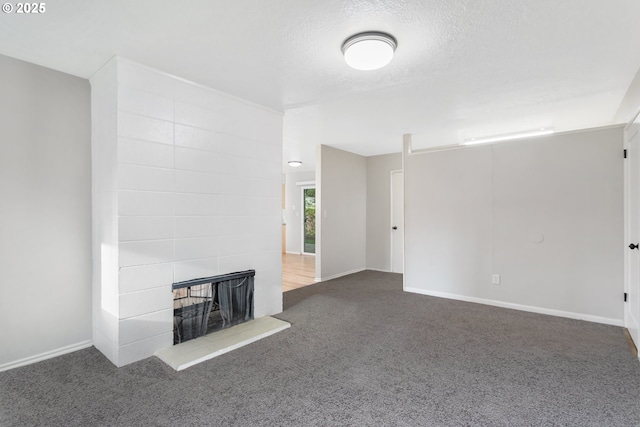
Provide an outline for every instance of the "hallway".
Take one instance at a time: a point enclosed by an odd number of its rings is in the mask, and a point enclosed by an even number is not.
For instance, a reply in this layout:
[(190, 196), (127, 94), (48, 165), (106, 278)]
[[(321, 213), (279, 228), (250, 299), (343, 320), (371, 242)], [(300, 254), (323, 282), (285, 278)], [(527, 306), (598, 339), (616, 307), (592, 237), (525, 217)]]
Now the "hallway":
[(282, 256), (282, 274), (283, 292), (303, 287), (315, 283), (315, 256), (311, 255), (300, 255), (283, 253)]

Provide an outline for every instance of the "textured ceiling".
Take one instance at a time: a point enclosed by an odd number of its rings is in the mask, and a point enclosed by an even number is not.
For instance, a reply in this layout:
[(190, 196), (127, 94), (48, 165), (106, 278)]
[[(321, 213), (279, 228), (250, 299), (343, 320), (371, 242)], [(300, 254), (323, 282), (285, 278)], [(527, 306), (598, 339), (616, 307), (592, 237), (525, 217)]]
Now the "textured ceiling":
[[(450, 145), (472, 136), (492, 135), (547, 126), (563, 131), (613, 124), (616, 112), (640, 64), (640, 0), (546, 0), (526, 1), (504, 0), (351, 0), (240, 0), (228, 1), (60, 0), (48, 3), (43, 15), (0, 14), (0, 53), (86, 78), (88, 78), (115, 54), (246, 99), (285, 112), (284, 160), (302, 159), (305, 164), (299, 171), (312, 168), (316, 144), (326, 144), (366, 156), (401, 151), (402, 134), (412, 133), (418, 146)], [(358, 71), (347, 68), (339, 50), (344, 38), (368, 29), (393, 33), (399, 44), (392, 64), (378, 71)]]

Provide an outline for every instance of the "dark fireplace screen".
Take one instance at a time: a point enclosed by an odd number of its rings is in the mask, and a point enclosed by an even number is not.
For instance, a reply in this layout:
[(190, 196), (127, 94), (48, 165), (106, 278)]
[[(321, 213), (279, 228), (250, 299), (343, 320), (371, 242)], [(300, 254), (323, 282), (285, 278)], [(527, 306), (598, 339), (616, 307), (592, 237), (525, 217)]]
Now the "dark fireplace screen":
[(174, 344), (176, 344), (253, 319), (253, 299), (255, 270), (244, 271), (174, 283), (172, 287), (174, 298)]

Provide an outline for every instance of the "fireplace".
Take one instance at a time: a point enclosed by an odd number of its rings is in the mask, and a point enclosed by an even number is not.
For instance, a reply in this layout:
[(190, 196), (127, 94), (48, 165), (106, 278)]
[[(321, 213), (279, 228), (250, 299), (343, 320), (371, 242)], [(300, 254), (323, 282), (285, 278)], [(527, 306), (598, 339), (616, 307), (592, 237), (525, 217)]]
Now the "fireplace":
[(174, 345), (254, 319), (253, 300), (255, 269), (238, 272), (196, 279), (175, 283), (172, 286), (174, 298)]

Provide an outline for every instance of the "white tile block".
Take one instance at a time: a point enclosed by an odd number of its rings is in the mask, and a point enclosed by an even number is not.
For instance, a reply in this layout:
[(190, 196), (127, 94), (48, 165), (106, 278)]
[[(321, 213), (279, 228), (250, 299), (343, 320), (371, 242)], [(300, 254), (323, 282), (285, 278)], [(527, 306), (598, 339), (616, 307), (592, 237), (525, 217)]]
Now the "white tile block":
[(151, 167), (125, 164), (120, 164), (118, 174), (118, 186), (119, 190), (138, 190), (151, 191), (170, 192), (174, 190), (174, 171), (171, 169), (163, 169)]
[(144, 166), (152, 166), (162, 168), (173, 168), (174, 164), (173, 153), (173, 145), (143, 141), (120, 137), (118, 140), (118, 160), (120, 163), (141, 165)]
[(213, 216), (218, 214), (222, 196), (203, 194), (183, 194), (179, 193), (174, 195), (175, 211), (175, 215), (180, 216)]
[(182, 81), (178, 81), (175, 86), (175, 100), (182, 103), (198, 106), (209, 110), (220, 111), (224, 111), (226, 107), (226, 103), (225, 99), (229, 98), (221, 93), (211, 89), (187, 82)]
[(256, 271), (269, 270), (276, 270), (282, 267), (282, 255), (281, 251), (273, 250), (275, 251), (267, 251), (257, 252), (252, 255), (253, 259), (253, 264)]
[(252, 172), (252, 176), (258, 178), (266, 180), (282, 182), (282, 163), (280, 160), (276, 162), (270, 162), (254, 159), (253, 167)]
[(219, 134), (219, 145), (218, 152), (238, 157), (261, 158), (255, 154), (255, 143), (250, 139), (241, 137), (230, 134)]
[(214, 258), (210, 259), (204, 259), (191, 261), (175, 262), (174, 271), (175, 282), (179, 282), (199, 278), (208, 277), (220, 274), (218, 262), (218, 258)]
[(118, 65), (118, 82), (122, 85), (151, 93), (169, 99), (173, 99), (174, 87), (177, 79), (162, 72), (141, 65), (125, 59), (119, 58)]
[(205, 172), (212, 173), (221, 173), (219, 166), (218, 168), (219, 159), (219, 154), (212, 152), (176, 147), (175, 154), (175, 168), (180, 170)]
[(257, 209), (257, 213), (260, 215), (269, 216), (273, 216), (281, 214), (282, 208), (281, 209), (282, 203), (280, 197), (274, 198), (262, 198), (258, 197), (253, 199), (254, 201), (254, 205)]
[(193, 105), (183, 103), (179, 101), (175, 103), (175, 123), (216, 131), (220, 131), (224, 128), (227, 121), (226, 115), (222, 112), (208, 109)]
[(147, 92), (135, 89), (128, 86), (120, 85), (118, 89), (118, 109), (121, 111), (147, 116), (168, 121), (173, 121), (173, 100)]
[(120, 320), (119, 325), (119, 344), (124, 345), (151, 338), (155, 336), (165, 334), (173, 331), (173, 308), (165, 310), (154, 312), (148, 314), (127, 318), (129, 319)]
[(281, 251), (281, 247), (282, 243), (281, 238), (281, 230), (275, 230), (271, 231), (265, 230), (260, 234), (254, 236), (253, 244), (254, 250), (258, 252), (265, 251)]
[(281, 181), (265, 180), (264, 179), (252, 178), (251, 185), (251, 193), (248, 195), (261, 197), (266, 198), (275, 198), (280, 199), (282, 196)]
[(219, 217), (211, 216), (191, 216), (187, 217), (175, 217), (175, 238), (214, 237), (218, 235), (218, 230), (220, 225), (220, 221)]
[(101, 331), (94, 331), (92, 338), (94, 347), (100, 351), (105, 357), (113, 363), (117, 365), (117, 361), (115, 349), (117, 345), (116, 341), (112, 341), (103, 335)]
[(170, 193), (139, 191), (118, 191), (118, 213), (122, 216), (166, 216), (173, 215), (174, 211), (174, 195)]
[(152, 217), (139, 216), (135, 217), (119, 217), (119, 238), (120, 242), (130, 241), (153, 240), (172, 239), (174, 234), (174, 219), (171, 217)]
[(175, 145), (187, 148), (191, 148), (206, 151), (219, 152), (219, 144), (220, 134), (209, 130), (184, 125), (176, 124), (175, 127)]
[(282, 147), (283, 123), (283, 117), (282, 115), (264, 110), (256, 111), (253, 120), (253, 124), (255, 131), (255, 136), (256, 140), (262, 143), (271, 145), (275, 147)]
[(255, 216), (251, 217), (251, 233), (256, 234), (261, 234), (266, 231), (274, 232), (275, 229), (281, 231), (281, 216), (280, 214), (276, 216)]
[(282, 285), (275, 285), (271, 287), (263, 287), (260, 283), (256, 282), (256, 286), (254, 294), (254, 315), (256, 318), (281, 313), (283, 309), (282, 290)]
[(174, 126), (172, 122), (161, 120), (124, 112), (118, 113), (118, 136), (142, 140), (169, 144), (173, 144)]
[(183, 261), (207, 258), (211, 258), (218, 257), (219, 243), (219, 237), (208, 237), (206, 238), (178, 239), (175, 240), (175, 257), (176, 261)]
[(275, 147), (271, 145), (262, 143), (255, 143), (253, 151), (253, 158), (261, 160), (270, 163), (276, 163), (280, 164), (280, 168), (282, 171), (282, 149), (279, 147)]
[(223, 216), (219, 217), (220, 225), (219, 236), (228, 236), (250, 234), (255, 230), (254, 224), (255, 220), (253, 217), (247, 216)]
[(254, 179), (236, 175), (219, 175), (220, 183), (220, 194), (249, 197), (252, 194), (253, 190)]
[(224, 126), (220, 129), (222, 132), (232, 134), (240, 137), (249, 139), (254, 140), (255, 134), (253, 123), (250, 117), (249, 117), (244, 113), (241, 112), (237, 114), (229, 114), (228, 119), (224, 124)]
[(255, 164), (255, 160), (250, 158), (240, 157), (222, 154), (218, 154), (215, 158), (215, 162), (214, 165), (216, 172), (224, 174), (247, 177), (251, 176), (251, 170)]
[(174, 251), (174, 244), (173, 240), (157, 240), (157, 241), (123, 242), (119, 244), (119, 266), (123, 267), (163, 263), (173, 261)]
[(153, 288), (164, 287), (162, 288), (170, 287), (174, 280), (174, 270), (173, 263), (169, 263), (119, 268), (119, 293), (123, 294)]
[(225, 216), (246, 216), (259, 213), (258, 212), (254, 202), (255, 198), (243, 197), (239, 197), (228, 195), (220, 196), (219, 205), (219, 214)]
[(220, 194), (221, 194), (225, 186), (224, 182), (225, 176), (217, 174), (210, 173), (175, 170), (175, 191), (182, 193)]
[(115, 82), (111, 83), (107, 83), (104, 87), (96, 88), (92, 85), (91, 100), (92, 116), (95, 118), (115, 117), (117, 113), (118, 109), (117, 86)]
[(170, 284), (169, 286), (144, 290), (120, 295), (120, 320), (148, 314), (159, 311), (173, 309), (173, 294)]
[(242, 255), (224, 256), (219, 257), (219, 268), (222, 274), (248, 270), (255, 269), (253, 260), (252, 255), (248, 254), (240, 254)]
[(256, 287), (277, 289), (281, 289), (282, 281), (282, 270), (281, 266), (276, 266), (275, 268), (267, 269), (266, 268), (260, 269), (256, 269), (255, 283)]
[(244, 254), (248, 254), (255, 251), (255, 245), (254, 236), (250, 235), (243, 235), (239, 236), (221, 236), (219, 244), (219, 253), (221, 257), (224, 256)]
[(153, 337), (145, 340), (136, 342), (119, 347), (118, 363), (117, 364), (119, 367), (151, 357), (156, 351), (173, 346), (173, 332)]
[[(93, 318), (94, 322), (94, 327), (98, 327), (95, 329), (100, 332), (101, 337), (112, 346), (117, 342), (118, 336), (117, 331), (118, 319), (117, 314), (112, 312), (112, 310), (103, 309), (101, 305), (95, 309)], [(117, 294), (114, 293), (114, 298), (118, 298)], [(104, 298), (98, 302), (103, 303)]]

